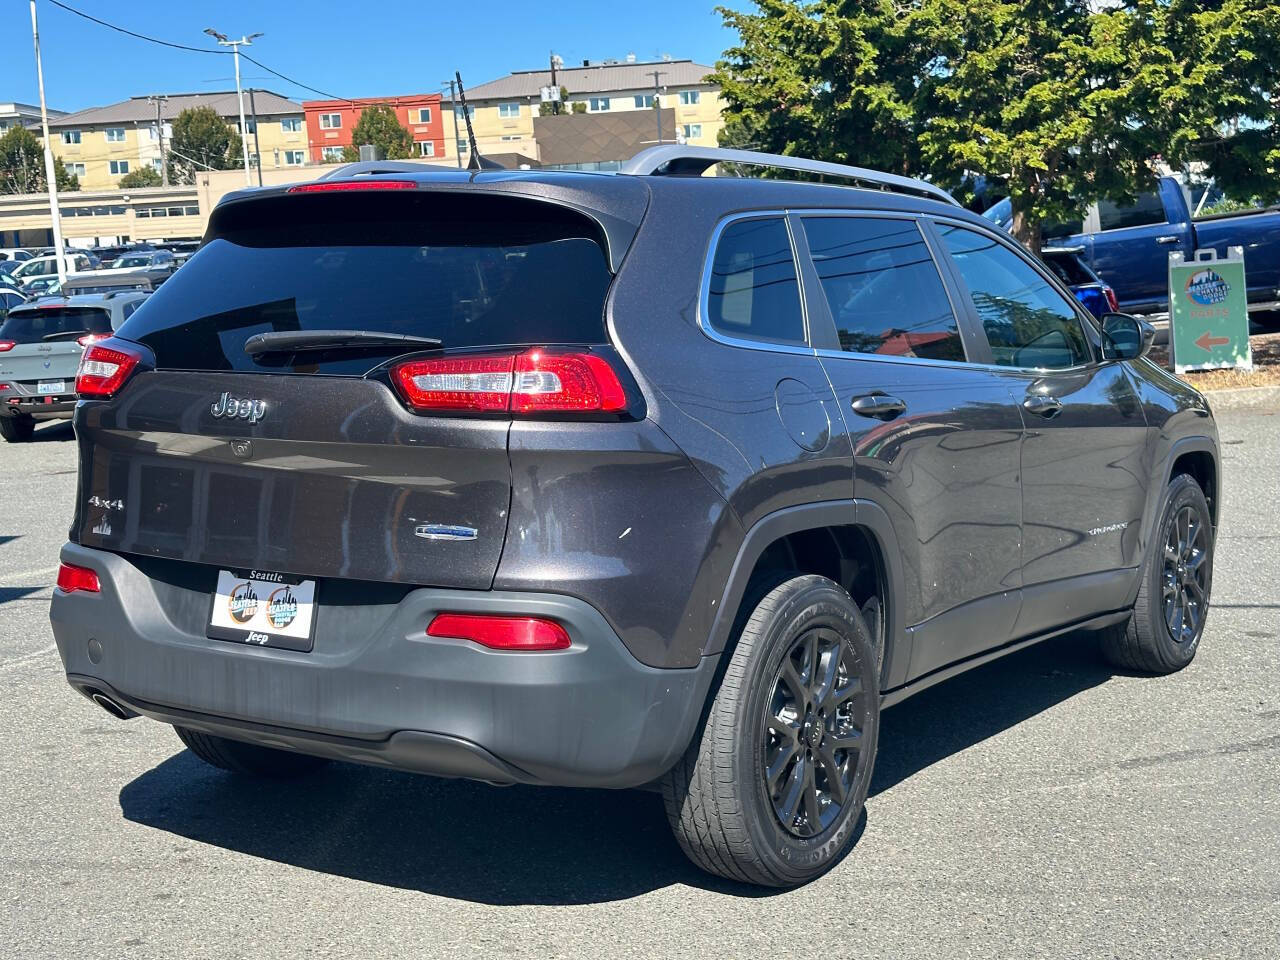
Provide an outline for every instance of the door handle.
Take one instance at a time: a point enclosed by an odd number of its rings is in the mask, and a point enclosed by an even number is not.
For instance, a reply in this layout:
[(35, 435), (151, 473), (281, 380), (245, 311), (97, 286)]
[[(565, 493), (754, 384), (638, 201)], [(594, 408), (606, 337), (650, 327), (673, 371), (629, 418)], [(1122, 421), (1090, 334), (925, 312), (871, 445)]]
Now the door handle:
[(1176, 235), (1166, 235), (1156, 238), (1156, 242), (1161, 245), (1168, 245), (1180, 243), (1182, 238)]
[(1059, 414), (1063, 408), (1063, 404), (1058, 398), (1042, 395), (1034, 395), (1026, 398), (1023, 402), (1023, 407), (1029, 412), (1045, 419), (1051, 419)]
[(851, 406), (854, 412), (862, 416), (884, 420), (891, 420), (905, 412), (907, 405), (903, 400), (884, 394), (869, 394), (852, 399)]

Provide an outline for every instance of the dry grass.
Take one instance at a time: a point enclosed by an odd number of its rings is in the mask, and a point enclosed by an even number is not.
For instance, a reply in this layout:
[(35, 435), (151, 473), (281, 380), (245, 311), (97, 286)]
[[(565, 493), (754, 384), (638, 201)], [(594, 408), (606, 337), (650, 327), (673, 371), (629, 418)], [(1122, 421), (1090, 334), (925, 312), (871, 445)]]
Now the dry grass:
[[(1250, 337), (1254, 368), (1250, 371), (1231, 369), (1214, 370), (1179, 374), (1180, 378), (1202, 391), (1265, 386), (1280, 386), (1280, 333), (1269, 333)], [(1153, 348), (1150, 357), (1162, 366), (1169, 367), (1168, 348), (1161, 346)]]

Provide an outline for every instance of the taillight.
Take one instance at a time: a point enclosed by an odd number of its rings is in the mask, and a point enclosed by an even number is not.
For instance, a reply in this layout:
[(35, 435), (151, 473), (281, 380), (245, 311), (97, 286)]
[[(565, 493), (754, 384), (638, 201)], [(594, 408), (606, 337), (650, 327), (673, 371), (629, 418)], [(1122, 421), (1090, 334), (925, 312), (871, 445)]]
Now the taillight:
[(605, 358), (589, 353), (559, 353), (536, 349), (517, 354), (448, 357), (410, 361), (392, 367), (392, 376), (408, 403), (416, 410), (470, 410), (484, 412), (511, 412), (523, 414), (543, 412), (618, 412), (626, 407), (626, 394), (618, 374)]
[(342, 192), (416, 189), (417, 185), (414, 181), (365, 179), (349, 181), (326, 181), (302, 184), (287, 188), (288, 193)]
[(89, 344), (82, 356), (76, 378), (75, 389), (79, 396), (91, 398), (107, 398), (119, 390), (137, 367), (142, 358), (141, 354), (131, 349), (120, 340), (110, 339), (106, 341)]
[(1103, 292), (1109, 308), (1110, 312), (1119, 312), (1119, 308), (1118, 299), (1113, 288), (1107, 285), (1103, 285)]
[(7, 352), (13, 349), (17, 345), (15, 341), (9, 340), (0, 340), (0, 352)]
[(427, 635), (431, 637), (465, 639), (493, 649), (517, 651), (542, 651), (566, 649), (571, 646), (569, 635), (562, 625), (552, 620), (530, 617), (451, 613), (440, 613), (433, 619), (427, 630)]
[(100, 593), (100, 583), (97, 573), (92, 569), (65, 563), (60, 563), (57, 580), (57, 587), (64, 592), (69, 593), (79, 591)]

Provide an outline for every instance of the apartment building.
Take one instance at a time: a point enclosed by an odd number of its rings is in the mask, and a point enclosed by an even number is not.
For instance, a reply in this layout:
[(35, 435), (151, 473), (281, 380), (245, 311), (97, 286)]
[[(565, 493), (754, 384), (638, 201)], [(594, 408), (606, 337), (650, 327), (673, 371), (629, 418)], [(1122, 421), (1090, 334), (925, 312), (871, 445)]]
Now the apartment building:
[[(466, 98), (478, 147), (483, 154), (515, 152), (538, 158), (533, 119), (539, 115), (543, 87), (564, 88), (568, 95), (560, 113), (608, 114), (627, 111), (661, 111), (655, 119), (653, 141), (658, 141), (657, 118), (674, 117), (661, 132), (663, 142), (684, 141), (695, 145), (715, 146), (723, 124), (718, 87), (706, 80), (714, 68), (685, 59), (639, 61), (630, 57), (623, 61), (586, 61), (580, 66), (558, 67), (553, 83), (550, 69), (516, 71), (501, 78), (466, 89)], [(469, 150), (461, 103), (454, 105), (445, 153), (452, 158), (458, 150), (465, 158)]]
[[(9, 129), (16, 126), (23, 126), (33, 130), (41, 126), (41, 114), (39, 106), (16, 102), (0, 103), (0, 136)], [(49, 109), (48, 114), (51, 120), (65, 116), (65, 111)]]
[[(111, 190), (129, 172), (147, 165), (159, 171), (162, 163), (156, 101), (141, 95), (122, 102), (50, 118), (50, 134), (54, 139), (53, 150), (68, 171), (78, 176), (82, 190)], [(264, 170), (308, 165), (307, 139), (302, 105), (270, 91), (244, 92), (244, 107), (251, 164), (260, 156)], [(172, 121), (186, 108), (211, 107), (235, 129), (240, 131), (239, 107), (235, 90), (207, 93), (166, 95), (158, 101), (166, 149), (172, 137)]]
[(341, 161), (343, 149), (353, 143), (353, 131), (365, 109), (376, 104), (392, 107), (400, 124), (411, 132), (416, 155), (424, 158), (443, 157), (445, 153), (444, 121), (441, 115), (442, 97), (437, 93), (389, 97), (380, 97), (345, 100), (304, 101), (302, 105), (305, 115), (309, 154), (312, 163), (332, 163)]

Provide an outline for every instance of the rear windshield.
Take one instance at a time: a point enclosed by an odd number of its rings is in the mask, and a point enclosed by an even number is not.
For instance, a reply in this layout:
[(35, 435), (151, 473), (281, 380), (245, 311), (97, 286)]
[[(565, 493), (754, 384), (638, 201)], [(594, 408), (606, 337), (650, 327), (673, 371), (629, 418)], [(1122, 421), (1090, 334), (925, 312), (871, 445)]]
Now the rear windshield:
[(1055, 254), (1046, 252), (1042, 258), (1044, 262), (1055, 274), (1061, 281), (1070, 286), (1074, 285), (1094, 283), (1098, 282), (1076, 254)]
[(151, 347), (159, 368), (359, 375), (384, 361), (387, 355), (330, 352), (250, 357), (242, 349), (249, 336), (270, 331), (362, 330), (440, 338), (445, 349), (534, 344), (590, 344), (607, 342), (603, 310), (611, 275), (595, 223), (577, 213), (551, 204), (507, 197), (395, 191), (395, 196), (366, 193), (298, 195), (263, 199), (220, 212), (212, 238), (121, 327), (120, 335)]
[(0, 327), (0, 339), (22, 344), (71, 339), (89, 333), (106, 334), (111, 332), (110, 318), (106, 309), (94, 307), (43, 307), (35, 309), (11, 312)]

